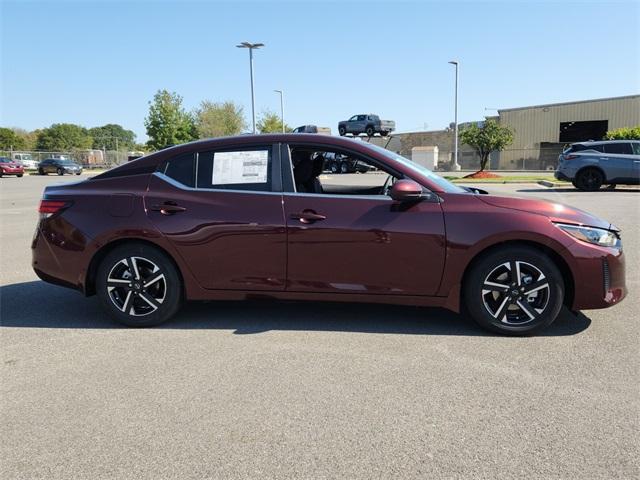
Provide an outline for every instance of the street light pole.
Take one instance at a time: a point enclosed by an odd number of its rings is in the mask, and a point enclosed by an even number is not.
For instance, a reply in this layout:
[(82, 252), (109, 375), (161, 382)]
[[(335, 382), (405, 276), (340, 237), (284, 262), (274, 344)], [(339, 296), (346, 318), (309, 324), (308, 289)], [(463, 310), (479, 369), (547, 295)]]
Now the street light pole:
[(282, 130), (282, 133), (285, 133), (285, 127), (283, 99), (284, 93), (282, 90), (275, 90), (273, 91), (280, 94), (281, 118)]
[(253, 62), (253, 50), (260, 48), (265, 45), (261, 43), (255, 43), (243, 42), (235, 47), (240, 48), (245, 48), (249, 49), (250, 67), (251, 96), (252, 108), (252, 131), (255, 135), (256, 131), (256, 121), (255, 108), (254, 85)]
[(448, 63), (455, 66), (455, 94), (454, 107), (455, 111), (454, 116), (454, 133), (455, 137), (454, 142), (454, 162), (453, 169), (457, 171), (461, 170), (461, 167), (458, 162), (458, 68), (459, 66), (458, 61), (449, 61)]

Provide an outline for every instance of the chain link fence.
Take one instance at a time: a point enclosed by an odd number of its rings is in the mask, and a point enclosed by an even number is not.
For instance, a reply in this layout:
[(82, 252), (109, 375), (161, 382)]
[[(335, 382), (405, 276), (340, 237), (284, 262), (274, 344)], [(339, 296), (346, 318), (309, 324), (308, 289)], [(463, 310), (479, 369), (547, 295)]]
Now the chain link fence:
[[(9, 158), (22, 164), (29, 169), (37, 168), (37, 164), (41, 161), (49, 158), (71, 160), (81, 165), (86, 169), (108, 169), (128, 161), (129, 156), (132, 156), (134, 152), (118, 151), (112, 150), (85, 150), (63, 151), (18, 151), (0, 150), (0, 156)], [(135, 156), (139, 156), (138, 152)]]

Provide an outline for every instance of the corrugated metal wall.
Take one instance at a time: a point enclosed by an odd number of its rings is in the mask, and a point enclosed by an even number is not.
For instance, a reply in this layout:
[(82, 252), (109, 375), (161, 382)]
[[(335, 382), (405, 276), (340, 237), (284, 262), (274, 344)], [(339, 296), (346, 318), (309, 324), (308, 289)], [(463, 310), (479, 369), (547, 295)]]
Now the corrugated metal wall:
[(511, 164), (525, 158), (536, 156), (540, 147), (540, 142), (559, 142), (560, 122), (600, 120), (608, 120), (608, 130), (640, 125), (640, 95), (555, 105), (540, 106), (505, 110), (499, 110), (500, 123), (510, 126), (515, 132), (514, 143), (505, 151), (501, 153), (500, 160), (503, 169)]

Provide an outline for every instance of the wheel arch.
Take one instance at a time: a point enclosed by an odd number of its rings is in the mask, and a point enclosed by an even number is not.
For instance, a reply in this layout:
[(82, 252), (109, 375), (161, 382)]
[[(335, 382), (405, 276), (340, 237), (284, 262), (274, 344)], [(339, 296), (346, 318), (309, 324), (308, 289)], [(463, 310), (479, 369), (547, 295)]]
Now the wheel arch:
[(133, 237), (115, 239), (101, 246), (93, 255), (86, 273), (84, 283), (84, 294), (87, 296), (95, 295), (96, 291), (95, 281), (98, 268), (103, 259), (114, 249), (126, 244), (140, 244), (152, 247), (158, 250), (166, 256), (173, 264), (180, 278), (183, 297), (185, 294), (185, 281), (183, 273), (180, 267), (171, 254), (164, 248), (160, 245), (151, 241)]
[[(559, 269), (563, 278), (565, 289), (563, 302), (568, 308), (572, 308), (575, 295), (575, 279), (572, 271), (569, 265), (561, 255), (548, 246), (538, 242), (530, 240), (509, 240), (502, 242), (492, 244), (477, 252), (468, 263), (465, 268), (461, 279), (461, 286), (463, 285), (469, 273), (475, 264), (484, 256), (493, 251), (513, 246), (518, 247), (527, 247), (539, 250), (549, 257)], [(459, 288), (459, 300), (461, 305), (463, 304), (462, 300), (463, 288)]]
[(580, 174), (586, 170), (591, 169), (597, 170), (598, 171), (603, 175), (603, 179), (604, 179), (603, 183), (607, 183), (609, 180), (605, 171), (600, 165), (596, 164), (588, 164), (579, 168), (576, 172), (574, 176), (574, 182), (576, 178), (577, 179)]

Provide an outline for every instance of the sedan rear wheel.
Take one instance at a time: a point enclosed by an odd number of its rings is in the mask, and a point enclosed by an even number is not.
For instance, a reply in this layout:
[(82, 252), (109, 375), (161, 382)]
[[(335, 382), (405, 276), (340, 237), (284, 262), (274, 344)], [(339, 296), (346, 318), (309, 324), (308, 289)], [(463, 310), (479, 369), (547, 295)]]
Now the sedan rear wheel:
[(182, 286), (178, 272), (172, 261), (156, 248), (142, 244), (132, 244), (119, 247), (108, 254), (99, 266), (96, 281), (96, 289), (104, 307), (117, 321), (125, 325), (135, 327), (146, 327), (161, 324), (174, 315), (180, 307)]
[(60, 176), (64, 175), (64, 170), (61, 168), (59, 168), (56, 170), (58, 175)]
[(508, 247), (501, 250), (492, 252), (478, 260), (465, 279), (464, 290), (465, 307), (476, 322), (485, 328), (497, 332), (510, 335), (530, 335), (536, 333), (551, 324), (557, 317), (563, 304), (564, 292), (564, 283), (561, 273), (551, 259), (541, 252), (529, 247)]
[(594, 168), (586, 168), (578, 173), (575, 180), (575, 184), (578, 189), (586, 191), (596, 191), (600, 189), (604, 181), (604, 176), (601, 171)]

